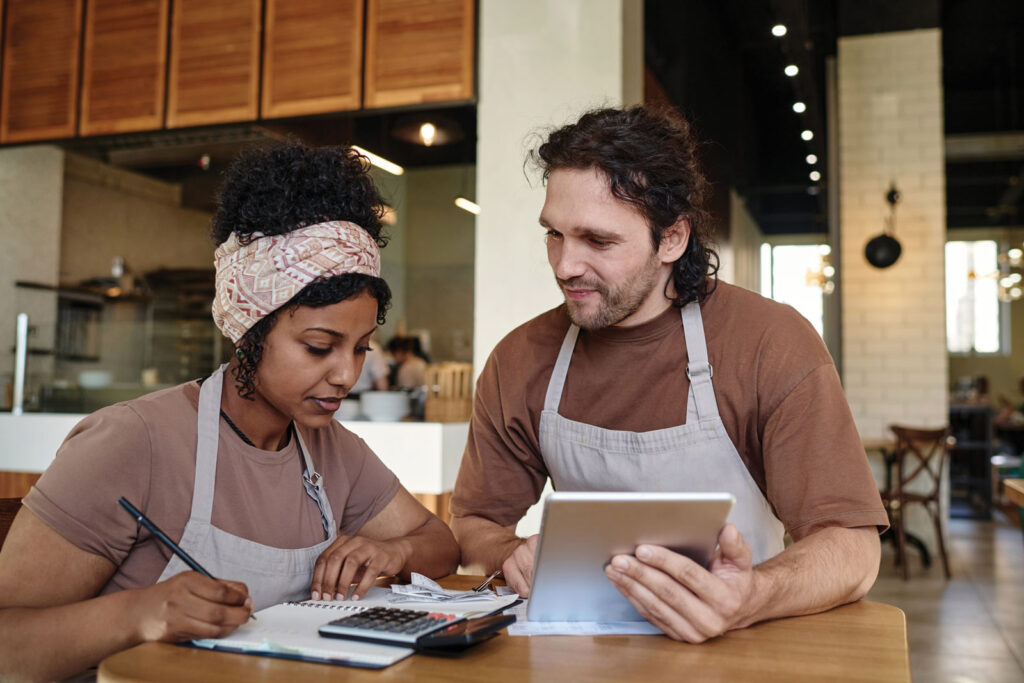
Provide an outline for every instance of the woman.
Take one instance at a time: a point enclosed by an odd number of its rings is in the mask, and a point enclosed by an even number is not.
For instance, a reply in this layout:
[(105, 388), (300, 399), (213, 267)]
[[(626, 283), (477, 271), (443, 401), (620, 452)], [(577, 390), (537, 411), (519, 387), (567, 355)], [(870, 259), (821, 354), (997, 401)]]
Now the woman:
[[(177, 641), (227, 635), (248, 618), (251, 611), (285, 599), (341, 599), (355, 580), (354, 597), (362, 597), (378, 574), (449, 574), (458, 564), (458, 549), (448, 528), (407, 493), (367, 446), (332, 417), (360, 373), (370, 338), (390, 302), (390, 291), (379, 275), (380, 199), (361, 157), (354, 151), (288, 147), (245, 154), (229, 171), (214, 222), (217, 273), (213, 320), (237, 347), (231, 362), (200, 382), (192, 382), (97, 411), (69, 433), (54, 462), (27, 497), (0, 554), (0, 672), (17, 678), (50, 679), (71, 675), (120, 650), (148, 640)], [(124, 495), (219, 580), (192, 572), (118, 506)]]

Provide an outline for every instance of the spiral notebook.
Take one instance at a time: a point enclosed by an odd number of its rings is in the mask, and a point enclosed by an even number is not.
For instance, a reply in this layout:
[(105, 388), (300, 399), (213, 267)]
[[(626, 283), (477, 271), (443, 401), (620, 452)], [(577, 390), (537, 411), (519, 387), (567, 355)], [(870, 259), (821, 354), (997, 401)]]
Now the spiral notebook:
[(319, 627), (333, 620), (379, 606), (387, 606), (453, 613), (469, 617), (478, 616), (499, 611), (517, 600), (515, 596), (511, 598), (482, 595), (480, 600), (456, 604), (402, 600), (400, 596), (380, 587), (373, 587), (361, 601), (316, 602), (310, 601), (281, 603), (256, 612), (257, 620), (245, 623), (225, 638), (195, 640), (187, 645), (213, 650), (373, 669), (385, 668), (415, 653), (411, 648), (323, 637), (318, 634)]

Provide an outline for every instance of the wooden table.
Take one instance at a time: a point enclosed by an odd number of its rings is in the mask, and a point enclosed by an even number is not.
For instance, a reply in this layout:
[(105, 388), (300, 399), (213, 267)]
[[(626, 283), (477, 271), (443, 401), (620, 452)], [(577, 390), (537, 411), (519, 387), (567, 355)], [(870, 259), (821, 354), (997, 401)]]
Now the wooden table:
[(1004, 491), (1007, 497), (1016, 505), (1024, 507), (1024, 479), (1007, 479), (1003, 481)]
[[(144, 644), (104, 659), (97, 676), (100, 682), (189, 680), (198, 682), (255, 681), (479, 681), (483, 680), (514, 681), (567, 680), (578, 681), (663, 680), (740, 681), (755, 680), (759, 683), (806, 681), (910, 681), (906, 620), (901, 610), (889, 605), (863, 601), (815, 615), (765, 622), (697, 646), (675, 642), (663, 636), (553, 636), (511, 637), (503, 634), (456, 657), (413, 656), (385, 669), (373, 671), (194, 649), (158, 643)], [(451, 588), (469, 588), (481, 577), (451, 576), (441, 582)]]

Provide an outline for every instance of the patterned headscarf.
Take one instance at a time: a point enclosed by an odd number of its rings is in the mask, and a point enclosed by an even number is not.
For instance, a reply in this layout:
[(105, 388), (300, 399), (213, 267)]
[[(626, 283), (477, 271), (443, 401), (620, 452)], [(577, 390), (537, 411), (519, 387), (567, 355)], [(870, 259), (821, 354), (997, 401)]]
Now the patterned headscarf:
[(315, 224), (285, 234), (271, 235), (253, 233), (251, 242), (243, 245), (235, 232), (215, 251), (216, 291), (212, 309), (214, 322), (223, 333), (235, 343), (257, 322), (286, 303), (302, 289), (318, 278), (350, 273), (380, 276), (380, 254), (376, 242), (364, 229), (354, 223), (338, 221)]

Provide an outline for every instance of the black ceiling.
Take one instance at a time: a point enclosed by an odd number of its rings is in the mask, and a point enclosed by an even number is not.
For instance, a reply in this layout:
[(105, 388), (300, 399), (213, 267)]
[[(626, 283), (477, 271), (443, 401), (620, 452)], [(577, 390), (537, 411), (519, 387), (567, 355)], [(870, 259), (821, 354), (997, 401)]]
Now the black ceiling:
[[(827, 233), (827, 160), (825, 121), (825, 59), (836, 54), (837, 36), (941, 26), (943, 33), (945, 134), (958, 143), (947, 152), (947, 214), (949, 227), (980, 227), (1021, 224), (1024, 201), (1024, 5), (1021, 0), (729, 0), (645, 0), (646, 59), (648, 67), (673, 102), (691, 118), (707, 144), (706, 167), (720, 187), (736, 187), (765, 234)], [(821, 182), (811, 182), (805, 156), (817, 154)], [(796, 78), (786, 78), (782, 68), (791, 62), (801, 69)], [(775, 23), (785, 23), (789, 32), (782, 38), (770, 34)], [(806, 103), (807, 111), (798, 115), (791, 107), (797, 99)], [(808, 143), (799, 137), (803, 129), (811, 129), (816, 137)]]

